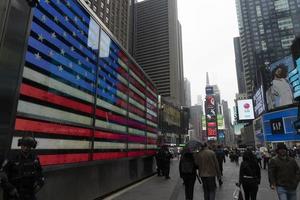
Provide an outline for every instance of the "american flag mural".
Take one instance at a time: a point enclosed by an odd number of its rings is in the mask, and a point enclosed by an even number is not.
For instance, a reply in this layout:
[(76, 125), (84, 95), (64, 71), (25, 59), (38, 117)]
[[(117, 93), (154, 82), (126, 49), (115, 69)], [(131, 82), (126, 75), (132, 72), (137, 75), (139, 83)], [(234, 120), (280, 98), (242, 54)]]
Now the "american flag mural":
[(157, 95), (155, 87), (140, 68), (100, 25), (98, 20), (90, 15), (90, 11), (79, 2), (75, 0), (40, 0), (39, 5), (33, 10), (33, 17), (23, 73), (23, 79), (21, 84), (15, 124), (15, 130), (11, 148), (16, 150), (18, 139), (28, 133), (32, 134), (38, 142), (37, 151), (42, 165), (54, 165), (99, 160), (115, 159), (148, 155), (153, 155), (156, 149), (157, 129)]

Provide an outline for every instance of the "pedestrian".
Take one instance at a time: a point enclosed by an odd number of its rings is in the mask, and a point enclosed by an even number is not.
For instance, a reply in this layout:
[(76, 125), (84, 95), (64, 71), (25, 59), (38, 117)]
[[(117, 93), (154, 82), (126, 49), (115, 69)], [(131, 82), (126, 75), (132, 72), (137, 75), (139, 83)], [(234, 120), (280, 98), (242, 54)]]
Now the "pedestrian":
[(260, 150), (258, 148), (255, 153), (258, 164), (261, 169), (262, 167), (262, 161), (261, 163), (262, 159), (262, 154)]
[(162, 147), (162, 153), (161, 157), (162, 165), (163, 174), (165, 177), (165, 179), (170, 179), (169, 173), (170, 171), (170, 161), (172, 157), (172, 155), (169, 150), (167, 145), (166, 147), (166, 145)]
[(163, 152), (162, 148), (160, 148), (157, 152), (155, 156), (157, 168), (157, 175), (159, 176), (163, 176), (162, 160)]
[(222, 150), (221, 145), (218, 145), (216, 150), (215, 152), (218, 162), (220, 171), (222, 176), (223, 176), (223, 161), (224, 163), (226, 162), (225, 153), (223, 149)]
[(279, 199), (280, 200), (297, 200), (297, 194), (296, 190), (300, 180), (300, 170), (298, 165), (294, 158), (289, 157), (287, 152), (287, 148), (285, 144), (283, 143), (278, 143), (276, 150), (277, 156), (271, 159), (268, 170), (269, 178), (271, 189), (276, 189)]
[(18, 140), (18, 144), (21, 148), (18, 152), (13, 152), (11, 156), (3, 162), (1, 169), (2, 175), (1, 185), (3, 189), (4, 200), (36, 200), (35, 194), (39, 191), (44, 184), (44, 178), (42, 173), (42, 169), (38, 158), (33, 149), (36, 147), (37, 143), (34, 138), (26, 136)]
[(204, 195), (204, 199), (207, 200), (213, 200), (215, 199), (216, 185), (216, 176), (220, 182), (218, 183), (222, 183), (220, 170), (219, 167), (218, 161), (215, 154), (212, 150), (209, 150), (207, 144), (205, 144), (207, 143), (203, 144), (202, 150), (195, 155), (195, 162), (197, 166), (198, 170), (198, 173), (201, 178), (203, 185)]
[(193, 200), (194, 186), (196, 178), (196, 170), (197, 168), (194, 159), (193, 152), (188, 148), (187, 148), (183, 150), (179, 165), (179, 167), (180, 177), (183, 179), (185, 187), (185, 194), (186, 200)]
[(256, 200), (256, 198), (258, 190), (258, 185), (260, 184), (261, 176), (260, 168), (257, 162), (255, 155), (250, 150), (246, 150), (243, 155), (243, 160), (240, 166), (239, 177), (239, 184), (242, 185), (245, 195), (245, 200)]
[(270, 157), (271, 157), (269, 152), (267, 151), (269, 150), (265, 151), (264, 151), (262, 156), (263, 158), (263, 169), (267, 169), (266, 168), (268, 165)]

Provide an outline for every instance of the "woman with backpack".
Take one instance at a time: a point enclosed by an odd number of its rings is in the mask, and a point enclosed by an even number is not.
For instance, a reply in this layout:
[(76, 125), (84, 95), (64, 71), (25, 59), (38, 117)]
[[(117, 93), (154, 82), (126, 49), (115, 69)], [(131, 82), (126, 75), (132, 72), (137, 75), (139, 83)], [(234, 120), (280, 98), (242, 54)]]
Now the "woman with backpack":
[(196, 167), (193, 154), (191, 150), (187, 148), (183, 150), (179, 165), (180, 178), (181, 177), (183, 179), (185, 187), (185, 194), (186, 200), (193, 200), (194, 184), (195, 184), (196, 176)]
[(239, 184), (241, 184), (243, 188), (245, 195), (245, 200), (256, 200), (256, 198), (258, 190), (258, 185), (260, 184), (261, 176), (260, 168), (254, 154), (250, 151), (252, 150), (248, 150), (244, 152), (243, 156), (243, 160), (240, 167), (239, 178)]

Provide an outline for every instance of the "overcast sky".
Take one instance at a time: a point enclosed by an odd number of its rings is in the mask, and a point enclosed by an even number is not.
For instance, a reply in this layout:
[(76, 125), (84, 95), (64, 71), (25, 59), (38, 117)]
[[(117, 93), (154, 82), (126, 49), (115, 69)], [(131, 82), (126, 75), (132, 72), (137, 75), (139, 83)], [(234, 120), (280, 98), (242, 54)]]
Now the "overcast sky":
[(235, 0), (177, 0), (178, 4), (178, 10), (179, 20), (182, 26), (184, 75), (191, 83), (192, 106), (197, 102), (197, 95), (202, 95), (203, 99), (205, 96), (206, 74), (207, 71), (209, 74), (210, 84), (217, 84), (221, 92), (221, 98), (228, 101), (231, 109), (234, 103), (235, 94), (238, 92), (235, 67), (235, 59), (233, 42), (233, 38), (239, 35), (236, 15)]

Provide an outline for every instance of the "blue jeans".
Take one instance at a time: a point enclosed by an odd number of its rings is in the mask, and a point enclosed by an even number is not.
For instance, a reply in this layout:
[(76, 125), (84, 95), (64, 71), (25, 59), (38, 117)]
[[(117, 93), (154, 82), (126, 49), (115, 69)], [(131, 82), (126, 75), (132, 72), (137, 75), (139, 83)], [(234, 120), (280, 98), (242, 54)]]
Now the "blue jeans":
[(278, 188), (276, 188), (279, 199), (280, 200), (296, 200), (296, 195), (297, 197), (296, 190), (289, 190), (284, 187), (278, 186), (276, 187)]

